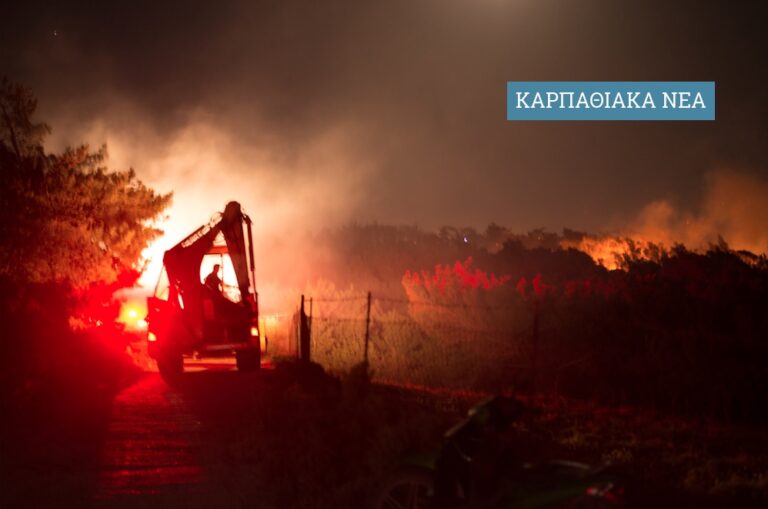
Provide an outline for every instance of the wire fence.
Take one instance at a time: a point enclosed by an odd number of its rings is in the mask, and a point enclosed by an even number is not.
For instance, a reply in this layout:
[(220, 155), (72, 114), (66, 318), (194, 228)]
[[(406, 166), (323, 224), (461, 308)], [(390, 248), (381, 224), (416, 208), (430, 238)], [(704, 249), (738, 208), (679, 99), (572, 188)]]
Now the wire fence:
[[(728, 318), (717, 315), (719, 302), (685, 293), (682, 286), (629, 281), (640, 286), (618, 291), (613, 285), (593, 292), (587, 279), (583, 291), (513, 288), (443, 287), (404, 284), (400, 295), (340, 291), (329, 285), (315, 289), (307, 304), (308, 317), (300, 316), (313, 359), (329, 371), (344, 373), (366, 361), (374, 380), (384, 383), (493, 394), (506, 391), (546, 392), (581, 398), (593, 398), (614, 404), (636, 403), (723, 415), (752, 414), (761, 393), (755, 389), (764, 379), (764, 367), (756, 362), (759, 342), (762, 322), (750, 323), (751, 330), (741, 330)], [(747, 350), (734, 362), (734, 345), (751, 345)], [(671, 297), (669, 288), (682, 290)]]
[(557, 314), (546, 308), (542, 318), (542, 308), (538, 302), (517, 300), (507, 305), (493, 303), (439, 302), (388, 296), (377, 296), (370, 293), (335, 297), (315, 296), (307, 298), (305, 308), (309, 322), (312, 358), (331, 371), (346, 372), (361, 363), (367, 363), (375, 379), (458, 389), (503, 390), (532, 386), (540, 376), (571, 368), (587, 361), (591, 354), (583, 352), (579, 355), (553, 356), (547, 349), (558, 329)]

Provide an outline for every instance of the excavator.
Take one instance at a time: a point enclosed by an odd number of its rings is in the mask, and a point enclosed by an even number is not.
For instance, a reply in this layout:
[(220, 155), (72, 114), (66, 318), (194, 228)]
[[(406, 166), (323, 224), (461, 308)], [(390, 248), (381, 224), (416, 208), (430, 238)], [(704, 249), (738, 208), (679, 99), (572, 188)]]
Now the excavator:
[[(260, 336), (258, 296), (256, 289), (252, 227), (251, 219), (243, 212), (239, 203), (232, 201), (227, 204), (224, 210), (164, 253), (162, 271), (153, 295), (147, 298), (147, 338), (149, 355), (156, 360), (161, 375), (166, 379), (180, 375), (184, 369), (184, 356), (207, 357), (235, 356), (238, 370), (249, 371), (260, 369), (263, 342)], [(213, 280), (222, 284), (210, 285), (203, 282), (204, 272), (212, 266), (214, 274), (221, 267), (224, 276), (222, 281), (217, 276)], [(226, 276), (234, 274), (233, 284), (229, 284)]]

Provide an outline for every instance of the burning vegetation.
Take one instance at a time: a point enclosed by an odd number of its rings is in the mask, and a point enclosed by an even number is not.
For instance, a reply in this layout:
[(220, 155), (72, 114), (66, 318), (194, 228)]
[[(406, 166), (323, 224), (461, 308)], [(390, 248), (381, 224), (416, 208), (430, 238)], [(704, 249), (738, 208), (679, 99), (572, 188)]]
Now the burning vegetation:
[[(763, 245), (763, 238), (734, 231), (736, 223), (749, 230), (760, 217), (764, 188), (745, 177), (734, 179), (711, 175), (700, 214), (681, 214), (657, 204), (645, 211), (625, 236), (597, 236), (566, 229), (560, 234), (538, 229), (521, 235), (494, 223), (481, 232), (471, 228), (445, 227), (434, 233), (411, 227), (354, 224), (321, 232), (304, 240), (285, 241), (283, 250), (258, 250), (263, 272), (282, 293), (267, 290), (265, 301), (275, 317), (290, 313), (301, 291), (318, 299), (316, 337), (330, 342), (319, 352), (342, 369), (359, 361), (357, 354), (347, 355), (358, 334), (355, 323), (361, 310), (320, 304), (321, 300), (373, 294), (373, 367), (382, 377), (395, 378), (415, 367), (410, 373), (424, 381), (456, 386), (531, 386), (622, 401), (627, 399), (674, 407), (690, 393), (710, 395), (686, 406), (711, 414), (758, 416), (753, 389), (762, 380), (753, 360), (764, 354), (759, 339), (767, 328), (756, 308), (766, 300), (766, 256), (731, 249), (722, 238), (705, 246), (719, 223), (737, 239), (737, 247)], [(57, 154), (46, 153), (42, 144), (49, 127), (30, 121), (36, 104), (29, 90), (3, 81), (4, 126), (0, 157), (9, 184), (3, 188), (4, 238), (0, 260), (8, 310), (30, 305), (46, 308), (35, 295), (49, 291), (62, 297), (56, 313), (41, 313), (53, 320), (64, 319), (69, 330), (104, 330), (143, 332), (145, 309), (133, 301), (121, 304), (114, 299), (115, 292), (135, 284), (142, 265), (141, 254), (161, 233), (152, 225), (171, 200), (144, 186), (132, 171), (112, 172), (105, 168), (106, 150), (90, 152), (86, 145)], [(723, 367), (734, 387), (713, 386), (703, 391), (713, 360), (737, 356), (738, 361)], [(695, 234), (678, 231), (686, 224), (700, 234), (691, 249), (669, 242), (677, 234), (690, 243)], [(300, 243), (309, 246), (302, 260), (281, 256)], [(453, 361), (444, 361), (455, 349), (442, 347), (453, 342), (462, 353)], [(727, 206), (742, 189), (746, 198), (740, 206)], [(693, 363), (683, 374), (676, 368), (683, 357)], [(273, 344), (273, 354), (288, 348), (287, 340)], [(659, 385), (634, 383), (649, 376), (659, 380)], [(550, 376), (541, 366), (564, 366)], [(472, 363), (483, 380), (473, 378)], [(17, 321), (20, 336), (27, 326)], [(126, 344), (117, 339), (118, 350)]]
[(335, 264), (315, 268), (329, 280), (306, 287), (305, 294), (315, 298), (313, 330), (317, 358), (327, 367), (343, 371), (364, 360), (365, 290), (372, 291), (369, 364), (378, 380), (471, 390), (532, 390), (589, 398), (613, 404), (634, 403), (675, 412), (732, 419), (764, 420), (761, 390), (766, 381), (760, 360), (768, 354), (762, 339), (768, 326), (760, 307), (768, 300), (768, 268), (765, 257), (734, 251), (721, 244), (699, 253), (680, 246), (645, 253), (628, 241), (628, 251), (621, 254), (621, 270), (610, 270), (581, 250), (560, 247), (564, 237), (541, 231), (511, 237), (495, 248), (496, 237), (464, 231), (443, 236), (414, 229), (371, 225), (347, 228), (328, 239), (340, 248)]
[[(272, 287), (265, 291), (268, 313), (250, 325), (279, 340), (258, 344), (274, 357), (291, 353), (289, 316), (302, 291), (313, 303), (311, 326), (314, 358), (330, 370), (343, 375), (370, 368), (375, 383), (469, 394), (504, 391), (585, 399), (608, 405), (632, 405), (673, 414), (761, 424), (766, 423), (766, 356), (768, 273), (763, 229), (750, 229), (761, 217), (763, 188), (747, 179), (728, 180), (714, 175), (700, 215), (677, 214), (669, 206), (653, 205), (625, 235), (593, 235), (566, 229), (560, 234), (538, 229), (521, 235), (495, 223), (480, 232), (472, 228), (445, 227), (434, 233), (414, 227), (352, 224), (301, 238), (289, 238), (280, 249), (257, 249), (256, 259)], [(0, 318), (5, 325), (1, 400), (14, 416), (3, 431), (20, 440), (12, 454), (30, 454), (25, 445), (55, 428), (82, 439), (95, 428), (72, 416), (86, 415), (96, 427), (115, 392), (137, 374), (125, 354), (126, 346), (146, 329), (146, 308), (141, 299), (114, 297), (136, 284), (143, 265), (142, 254), (161, 234), (154, 224), (170, 202), (170, 195), (158, 194), (138, 180), (132, 171), (116, 172), (106, 169), (106, 149), (91, 152), (86, 145), (57, 154), (47, 153), (42, 145), (49, 127), (30, 121), (36, 103), (28, 90), (3, 81), (1, 95), (0, 165), (7, 184), (0, 189), (4, 217), (0, 250)], [(724, 201), (746, 186), (746, 205), (727, 207)], [(383, 444), (390, 432), (378, 422)], [(244, 440), (250, 444), (252, 430), (243, 428)], [(32, 454), (41, 459), (47, 452), (39, 447)], [(747, 234), (733, 229), (740, 224), (748, 225)]]

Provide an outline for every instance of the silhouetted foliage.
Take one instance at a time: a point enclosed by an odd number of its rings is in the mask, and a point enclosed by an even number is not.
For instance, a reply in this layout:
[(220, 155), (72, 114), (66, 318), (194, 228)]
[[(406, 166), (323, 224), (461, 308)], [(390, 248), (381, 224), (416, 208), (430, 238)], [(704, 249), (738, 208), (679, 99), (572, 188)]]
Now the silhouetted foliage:
[[(106, 148), (92, 151), (85, 144), (57, 154), (45, 152), (44, 143), (50, 128), (33, 120), (37, 102), (29, 89), (3, 79), (0, 83), (0, 273), (0, 319), (4, 331), (0, 340), (3, 354), (0, 358), (0, 404), (12, 410), (15, 420), (3, 424), (28, 429), (77, 410), (81, 402), (87, 412), (108, 399), (122, 377), (131, 369), (124, 351), (128, 339), (114, 322), (119, 307), (111, 295), (118, 289), (132, 286), (137, 279), (142, 250), (160, 233), (151, 223), (170, 204), (170, 195), (159, 195), (138, 180), (133, 170), (111, 171), (106, 168)], [(35, 441), (35, 431), (23, 432), (24, 440)]]
[[(376, 225), (356, 225), (327, 234), (339, 248), (337, 266), (326, 272), (340, 288), (355, 287), (333, 295), (347, 299), (370, 289), (374, 295), (371, 369), (385, 379), (458, 388), (497, 391), (507, 388), (528, 388), (535, 377), (536, 389), (615, 403), (635, 403), (678, 412), (734, 419), (763, 420), (767, 418), (768, 371), (763, 368), (768, 355), (768, 316), (763, 309), (768, 301), (768, 273), (765, 256), (731, 251), (724, 241), (701, 254), (677, 245), (670, 249), (627, 241), (620, 270), (608, 271), (579, 250), (558, 248), (557, 236), (537, 230), (524, 235), (511, 234), (496, 224), (464, 243), (462, 230), (445, 228), (437, 235), (413, 228)], [(318, 309), (328, 317), (317, 330), (335, 341), (327, 359), (346, 367), (358, 361), (362, 325), (356, 322), (333, 322), (333, 317), (363, 317), (359, 300), (333, 307), (322, 303)], [(534, 313), (538, 313), (538, 339), (533, 335)], [(581, 238), (579, 232), (565, 231), (562, 238)], [(320, 287), (317, 297), (330, 297)], [(499, 250), (499, 238), (506, 238)]]
[(46, 124), (34, 123), (31, 119), (36, 107), (36, 100), (27, 88), (3, 80), (0, 86), (0, 112), (2, 116), (0, 130), (0, 175), (4, 183), (0, 188), (0, 273), (20, 282), (63, 282), (77, 288), (83, 288), (97, 282), (113, 282), (123, 271), (135, 269), (143, 249), (161, 233), (150, 225), (170, 203), (171, 195), (159, 195), (138, 180), (133, 170), (109, 171), (105, 165), (107, 155), (105, 146), (94, 152), (86, 145), (66, 149), (62, 154), (45, 153), (43, 142), (50, 129)]

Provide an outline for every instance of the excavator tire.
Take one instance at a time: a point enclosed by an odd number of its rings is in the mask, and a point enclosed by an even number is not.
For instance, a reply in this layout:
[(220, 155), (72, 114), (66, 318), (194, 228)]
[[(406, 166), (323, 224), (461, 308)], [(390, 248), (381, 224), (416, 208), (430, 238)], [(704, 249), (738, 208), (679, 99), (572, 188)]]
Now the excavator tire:
[(254, 371), (260, 369), (261, 357), (261, 353), (260, 348), (251, 348), (253, 349), (240, 350), (236, 351), (236, 363), (239, 371)]
[(157, 358), (158, 369), (162, 378), (169, 383), (174, 382), (183, 372), (183, 356), (179, 353), (165, 353)]

